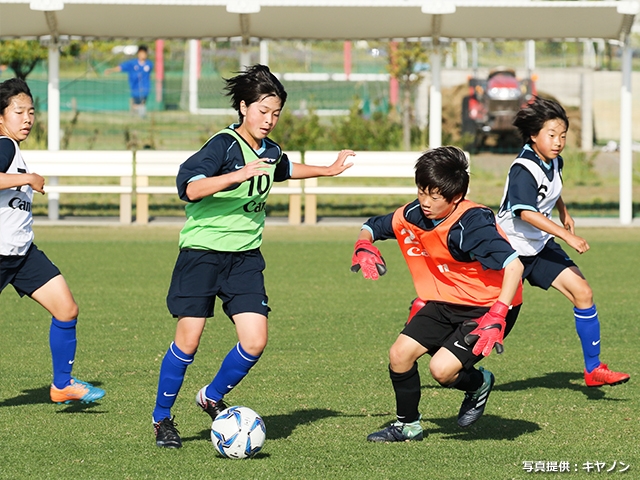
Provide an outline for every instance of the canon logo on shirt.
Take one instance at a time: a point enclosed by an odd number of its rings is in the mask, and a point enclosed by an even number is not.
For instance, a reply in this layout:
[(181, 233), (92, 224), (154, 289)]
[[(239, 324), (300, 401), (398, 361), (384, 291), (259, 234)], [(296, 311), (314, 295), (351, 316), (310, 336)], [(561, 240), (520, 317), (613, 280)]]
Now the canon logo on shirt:
[(31, 202), (26, 201), (18, 197), (13, 197), (8, 203), (9, 207), (13, 209), (16, 209), (24, 211), (31, 211)]

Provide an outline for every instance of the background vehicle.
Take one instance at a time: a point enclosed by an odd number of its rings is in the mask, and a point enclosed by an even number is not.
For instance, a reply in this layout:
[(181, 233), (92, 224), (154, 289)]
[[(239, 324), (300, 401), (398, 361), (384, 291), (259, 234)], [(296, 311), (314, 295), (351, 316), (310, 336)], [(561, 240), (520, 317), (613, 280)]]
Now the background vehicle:
[(462, 135), (469, 139), (469, 144), (465, 147), (471, 151), (486, 149), (508, 151), (519, 148), (522, 142), (512, 122), (515, 115), (520, 108), (531, 100), (536, 93), (535, 81), (531, 78), (523, 79), (517, 78), (514, 70), (506, 67), (499, 67), (492, 70), (486, 79), (469, 78), (469, 94), (462, 99)]

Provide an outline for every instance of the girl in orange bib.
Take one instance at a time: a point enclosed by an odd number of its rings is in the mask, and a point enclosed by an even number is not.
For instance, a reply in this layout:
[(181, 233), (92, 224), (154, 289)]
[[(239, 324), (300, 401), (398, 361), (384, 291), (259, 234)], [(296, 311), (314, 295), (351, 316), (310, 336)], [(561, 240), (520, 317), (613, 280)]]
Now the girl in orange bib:
[(464, 152), (455, 147), (441, 147), (426, 152), (417, 161), (414, 172), (419, 198), (389, 214), (370, 218), (363, 226), (356, 243), (352, 264), (352, 271), (362, 270), (364, 278), (376, 279), (387, 272), (385, 262), (372, 242), (396, 238), (409, 268), (419, 300), (414, 302), (413, 315), (390, 349), (389, 373), (396, 397), (396, 421), (383, 430), (370, 434), (366, 439), (375, 442), (391, 442), (424, 439), (424, 433), (420, 421), (419, 407), (421, 387), (417, 360), (427, 353), (432, 357), (429, 365), (432, 377), (443, 386), (466, 392), (458, 416), (458, 425), (465, 428), (478, 420), (483, 413), (495, 379), (490, 371), (474, 366), (495, 347), (498, 354), (503, 351), (502, 342), (515, 323), (522, 301), (522, 266), (517, 254), (495, 222), (494, 213), (488, 208), (464, 199), (469, 184), (468, 163)]

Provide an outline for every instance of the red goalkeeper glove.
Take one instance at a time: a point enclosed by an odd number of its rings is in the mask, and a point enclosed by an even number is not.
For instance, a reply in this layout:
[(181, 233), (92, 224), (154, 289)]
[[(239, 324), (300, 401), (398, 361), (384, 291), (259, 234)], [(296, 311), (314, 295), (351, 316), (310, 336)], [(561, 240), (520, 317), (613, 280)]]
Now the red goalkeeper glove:
[(408, 319), (406, 323), (407, 324), (411, 321), (416, 314), (426, 305), (426, 301), (419, 299), (421, 298), (415, 298), (411, 303), (410, 307), (410, 311)]
[(497, 354), (503, 353), (504, 349), (503, 345), (504, 333), (506, 326), (506, 316), (509, 310), (509, 306), (498, 300), (488, 312), (478, 319), (465, 321), (463, 325), (470, 327), (476, 327), (470, 333), (465, 336), (465, 343), (470, 346), (474, 344), (473, 351), (473, 355), (478, 355), (489, 356), (494, 346)]
[(356, 273), (362, 269), (362, 272), (365, 279), (370, 279), (375, 280), (386, 273), (386, 265), (379, 251), (371, 242), (372, 241), (362, 239), (357, 241), (355, 244), (354, 253), (352, 257), (352, 262), (351, 271)]

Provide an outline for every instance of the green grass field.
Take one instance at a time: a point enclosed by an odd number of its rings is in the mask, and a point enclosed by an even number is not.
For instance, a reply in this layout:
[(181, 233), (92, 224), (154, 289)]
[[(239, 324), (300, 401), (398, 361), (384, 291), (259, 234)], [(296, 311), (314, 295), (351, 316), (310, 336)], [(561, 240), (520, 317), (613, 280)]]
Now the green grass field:
[[(160, 362), (173, 336), (174, 323), (163, 304), (177, 250), (177, 227), (38, 227), (35, 242), (61, 268), (80, 306), (79, 339), (74, 375), (105, 388), (107, 395), (97, 405), (54, 405), (47, 399), (52, 370), (48, 345), (49, 315), (30, 299), (20, 299), (10, 286), (0, 296), (0, 478), (169, 479), (229, 478), (234, 479), (366, 479), (407, 478), (446, 479), (639, 478), (640, 456), (637, 446), (640, 428), (637, 340), (640, 333), (636, 259), (640, 229), (582, 230), (593, 250), (576, 259), (594, 289), (602, 324), (603, 361), (632, 375), (631, 382), (614, 388), (588, 389), (582, 381), (582, 357), (569, 302), (557, 293), (526, 288), (524, 309), (501, 357), (493, 354), (481, 363), (495, 373), (497, 381), (483, 419), (465, 431), (457, 427), (456, 416), (463, 394), (440, 387), (430, 378), (427, 357), (421, 360), (423, 426), (428, 436), (422, 443), (367, 444), (365, 436), (393, 421), (395, 406), (387, 370), (387, 351), (404, 323), (414, 291), (398, 247), (389, 241), (380, 245), (390, 273), (374, 283), (348, 271), (357, 227), (267, 227), (263, 251), (268, 264), (266, 278), (271, 308), (269, 345), (258, 365), (228, 397), (228, 403), (251, 406), (265, 418), (268, 436), (263, 451), (250, 461), (218, 458), (209, 442), (209, 418), (194, 405), (194, 394), (211, 379), (225, 354), (236, 341), (232, 325), (219, 310), (207, 326), (195, 363), (190, 367), (174, 410), (185, 447), (169, 451), (156, 448), (150, 422)], [(526, 462), (569, 462), (569, 473), (529, 473), (523, 468)], [(601, 474), (583, 469), (589, 464), (603, 463)]]

